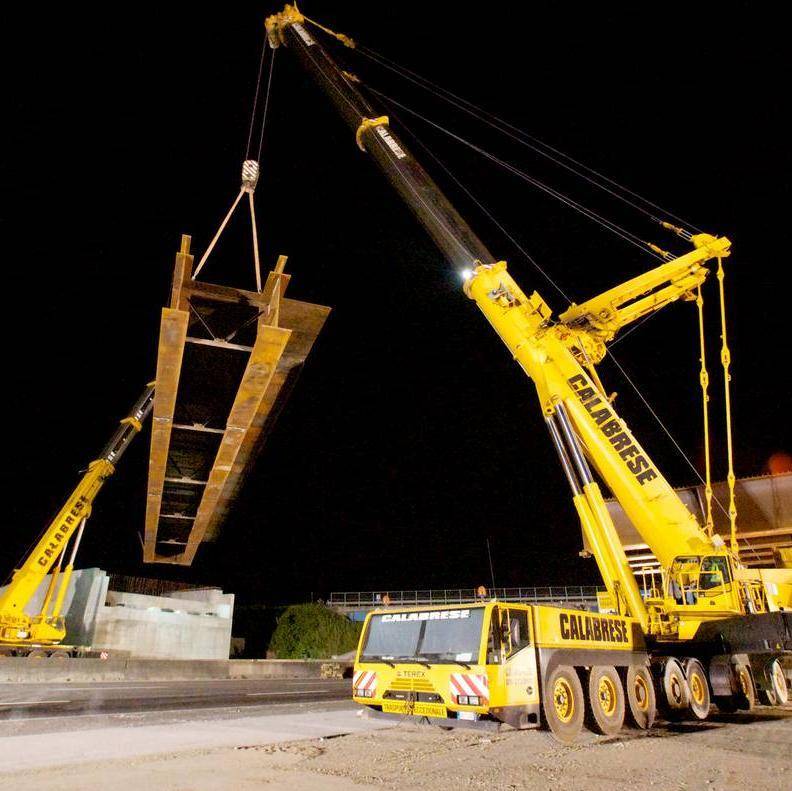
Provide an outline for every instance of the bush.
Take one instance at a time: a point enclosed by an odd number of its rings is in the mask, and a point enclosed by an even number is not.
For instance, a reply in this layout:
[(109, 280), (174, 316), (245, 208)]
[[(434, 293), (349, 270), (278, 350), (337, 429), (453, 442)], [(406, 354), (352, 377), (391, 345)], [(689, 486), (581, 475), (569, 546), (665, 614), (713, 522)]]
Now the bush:
[(321, 604), (290, 605), (279, 618), (268, 649), (276, 658), (291, 659), (327, 658), (356, 649), (362, 625), (350, 621), (345, 617)]

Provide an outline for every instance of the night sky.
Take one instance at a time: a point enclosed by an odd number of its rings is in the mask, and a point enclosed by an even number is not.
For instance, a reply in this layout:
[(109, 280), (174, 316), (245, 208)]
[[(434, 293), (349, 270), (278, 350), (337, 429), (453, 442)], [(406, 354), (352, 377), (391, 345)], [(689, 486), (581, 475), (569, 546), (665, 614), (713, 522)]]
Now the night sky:
[[(287, 49), (277, 54), (257, 202), (264, 261), (289, 254), (290, 296), (329, 305), (334, 310), (218, 544), (202, 547), (193, 570), (142, 566), (140, 560), (149, 437), (140, 437), (97, 502), (79, 562), (113, 571), (217, 584), (251, 602), (295, 600), (332, 591), (471, 586), (490, 582), (485, 541), (490, 540), (498, 586), (597, 582), (595, 563), (578, 559), (579, 527), (532, 389), (424, 233)], [(265, 16), (277, 8), (264, 3), (143, 4), (103, 12), (75, 6), (5, 19), (2, 225), (5, 289), (5, 513), (0, 565), (9, 570), (61, 502), (155, 370), (158, 326), (181, 233), (190, 233), (200, 253), (238, 189)], [(727, 262), (737, 475), (761, 474), (771, 452), (792, 448), (789, 420), (789, 213), (788, 44), (778, 20), (746, 3), (635, 5), (501, 4), (470, 15), (457, 3), (311, 2), (304, 12), (476, 103), (705, 229), (731, 237), (735, 253)], [(450, 167), (574, 300), (582, 301), (657, 264), (649, 257), (413, 118), (395, 112)], [(702, 459), (695, 308), (678, 303), (616, 345), (614, 352), (691, 458)], [(680, 254), (686, 246), (631, 210), (349, 50), (330, 42), (327, 49), (364, 80), (641, 235)], [(673, 485), (690, 485), (695, 477), (608, 359), (600, 369), (622, 415)], [(497, 258), (503, 256), (525, 290), (537, 288), (558, 312), (566, 306), (492, 223), (427, 160), (425, 164)], [(254, 284), (246, 226), (240, 222), (206, 268), (206, 279), (246, 287)], [(713, 432), (723, 435), (714, 277), (709, 285)], [(725, 475), (722, 442), (716, 442), (715, 476)]]

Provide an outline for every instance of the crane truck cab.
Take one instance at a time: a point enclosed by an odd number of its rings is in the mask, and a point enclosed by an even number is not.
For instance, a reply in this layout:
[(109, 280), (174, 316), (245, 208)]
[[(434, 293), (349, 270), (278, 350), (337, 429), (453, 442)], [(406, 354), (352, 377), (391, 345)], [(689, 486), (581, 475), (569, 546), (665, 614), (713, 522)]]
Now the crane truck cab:
[(655, 699), (642, 630), (635, 619), (578, 610), (491, 600), (487, 602), (444, 606), (376, 609), (367, 615), (357, 651), (353, 679), (353, 700), (369, 709), (374, 716), (419, 717), (444, 727), (467, 726), (496, 729), (504, 724), (520, 729), (548, 726), (561, 741), (574, 741), (586, 721), (596, 732), (612, 734), (620, 731), (626, 714), (641, 727), (650, 727), (655, 715)]

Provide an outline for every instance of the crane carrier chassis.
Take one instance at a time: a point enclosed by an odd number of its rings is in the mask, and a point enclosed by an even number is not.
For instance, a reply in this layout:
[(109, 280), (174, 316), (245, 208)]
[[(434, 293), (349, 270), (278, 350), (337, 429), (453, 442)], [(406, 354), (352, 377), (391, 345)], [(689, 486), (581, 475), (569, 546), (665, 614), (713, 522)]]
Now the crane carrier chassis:
[(781, 662), (792, 659), (792, 615), (777, 613), (753, 621), (749, 630), (741, 620), (721, 621), (699, 639), (668, 645), (648, 642), (636, 618), (569, 609), (491, 601), (478, 604), (438, 607), (375, 610), (366, 619), (355, 666), (352, 697), (376, 716), (423, 718), (439, 726), (496, 729), (504, 724), (520, 729), (548, 726), (561, 741), (573, 741), (585, 726), (601, 734), (614, 735), (626, 722), (643, 730), (651, 727), (658, 713), (670, 718), (706, 719), (712, 701), (723, 711), (752, 708), (758, 698), (764, 703), (781, 704), (788, 702), (791, 664), (785, 669)]

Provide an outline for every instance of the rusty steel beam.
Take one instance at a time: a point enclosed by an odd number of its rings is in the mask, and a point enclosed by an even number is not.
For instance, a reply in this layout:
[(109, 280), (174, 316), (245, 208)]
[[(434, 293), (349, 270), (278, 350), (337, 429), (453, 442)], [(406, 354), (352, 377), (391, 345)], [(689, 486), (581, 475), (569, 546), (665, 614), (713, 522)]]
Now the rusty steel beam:
[[(189, 236), (183, 236), (176, 258), (168, 308), (163, 311), (150, 461), (144, 545), (144, 562), (190, 565), (201, 543), (214, 538), (254, 460), (267, 430), (274, 422), (294, 380), (329, 313), (329, 308), (289, 299), (284, 296), (291, 277), (284, 272), (287, 256), (279, 256), (260, 293), (194, 280)], [(225, 337), (216, 337), (219, 326), (225, 335), (236, 321), (239, 328)], [(193, 300), (201, 302), (201, 312), (216, 329), (213, 333)], [(209, 337), (198, 337), (208, 330)]]
[(143, 562), (154, 562), (156, 554), (156, 541), (174, 413), (189, 318), (188, 312), (171, 308), (163, 308), (161, 320), (156, 379), (156, 392), (154, 398), (145, 527)]
[(244, 439), (241, 450), (231, 472), (230, 479), (219, 501), (205, 533), (205, 540), (215, 540), (220, 526), (232, 506), (234, 499), (241, 488), (251, 464), (278, 412), (286, 400), (301, 365), (309, 353), (330, 311), (327, 307), (291, 300), (282, 300), (282, 323), (294, 328), (289, 342), (262, 400), (257, 413)]
[(216, 536), (220, 525), (230, 509), (234, 499), (244, 482), (246, 474), (279, 410), (285, 402), (301, 365), (308, 355), (330, 312), (330, 308), (315, 304), (286, 299), (280, 303), (281, 324), (292, 328), (292, 334), (271, 381), (263, 397), (256, 415), (244, 438), (241, 450), (231, 472), (230, 479), (216, 507), (205, 533), (205, 540), (213, 540)]
[(194, 261), (194, 257), (190, 254), (191, 237), (187, 235), (182, 235), (180, 252), (176, 255), (171, 293), (170, 307), (177, 310), (188, 311), (188, 300), (189, 294), (187, 290), (191, 281)]
[(291, 334), (291, 330), (270, 326), (260, 322), (256, 340), (229, 415), (225, 431), (212, 468), (184, 554), (178, 559), (181, 564), (188, 565), (192, 563), (197, 549), (203, 538), (244, 440), (258, 411)]
[(276, 278), (269, 277), (261, 293), (200, 281), (189, 280), (183, 283), (180, 292), (180, 297), (186, 299), (193, 297), (199, 297), (215, 301), (256, 306), (263, 306), (267, 305), (272, 295), (272, 290), (276, 281), (281, 282), (281, 294), (283, 294), (290, 279), (290, 274), (281, 274)]

